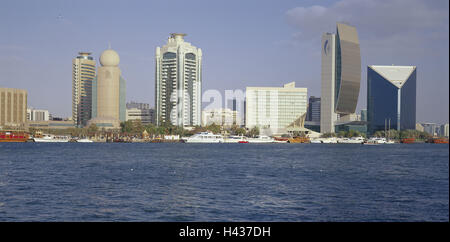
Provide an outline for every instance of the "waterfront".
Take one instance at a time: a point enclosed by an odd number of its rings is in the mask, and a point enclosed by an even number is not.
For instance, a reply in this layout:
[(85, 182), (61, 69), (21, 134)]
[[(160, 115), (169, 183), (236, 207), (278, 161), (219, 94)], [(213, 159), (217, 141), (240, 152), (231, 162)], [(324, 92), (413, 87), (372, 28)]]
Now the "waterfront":
[(449, 221), (449, 144), (403, 144), (372, 146), (353, 144), (344, 145), (328, 144), (177, 144), (124, 143), (0, 143), (0, 221)]

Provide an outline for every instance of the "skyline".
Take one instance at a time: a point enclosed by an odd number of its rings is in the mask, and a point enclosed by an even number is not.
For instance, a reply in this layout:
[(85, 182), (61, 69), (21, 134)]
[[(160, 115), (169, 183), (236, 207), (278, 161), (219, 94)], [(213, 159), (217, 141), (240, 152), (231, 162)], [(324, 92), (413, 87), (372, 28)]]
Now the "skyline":
[[(170, 4), (160, 1), (150, 3), (138, 1), (124, 2), (96, 1), (87, 5), (72, 1), (47, 1), (41, 2), (7, 1), (0, 11), (0, 25), (5, 35), (0, 42), (0, 87), (27, 89), (28, 93), (28, 106), (49, 110), (56, 116), (71, 116), (71, 60), (81, 51), (91, 52), (98, 65), (100, 54), (110, 46), (121, 55), (120, 67), (127, 82), (127, 101), (145, 102), (154, 107), (155, 61), (154, 50), (165, 43), (171, 32), (187, 33), (185, 40), (203, 50), (203, 93), (210, 89), (218, 89), (223, 95), (225, 90), (244, 89), (248, 86), (259, 86), (276, 87), (292, 81), (300, 87), (307, 87), (309, 96), (320, 97), (321, 83), (320, 67), (321, 35), (325, 32), (335, 32), (336, 21), (348, 22), (357, 28), (361, 47), (361, 86), (356, 111), (366, 108), (367, 65), (417, 65), (417, 122), (447, 123), (449, 114), (448, 25), (448, 1), (397, 0), (393, 1), (351, 0), (335, 1), (285, 1), (281, 2), (259, 1), (236, 1), (218, 2), (198, 1), (186, 3), (180, 1)], [(170, 12), (173, 18), (163, 18)]]

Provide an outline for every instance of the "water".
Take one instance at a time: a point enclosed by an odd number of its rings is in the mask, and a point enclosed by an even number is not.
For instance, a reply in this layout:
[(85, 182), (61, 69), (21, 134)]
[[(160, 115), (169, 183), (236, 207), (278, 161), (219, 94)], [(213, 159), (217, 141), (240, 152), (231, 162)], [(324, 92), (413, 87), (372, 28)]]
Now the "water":
[(168, 144), (134, 143), (0, 143), (0, 221), (449, 221), (449, 144), (403, 144), (374, 146), (323, 144)]

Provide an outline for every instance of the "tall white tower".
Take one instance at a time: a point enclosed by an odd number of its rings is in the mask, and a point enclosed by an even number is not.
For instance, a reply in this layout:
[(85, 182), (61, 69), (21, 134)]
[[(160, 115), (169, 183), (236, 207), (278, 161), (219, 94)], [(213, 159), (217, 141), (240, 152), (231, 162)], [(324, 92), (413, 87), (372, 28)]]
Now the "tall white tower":
[(202, 82), (201, 77), (202, 51), (189, 43), (184, 41), (184, 36), (187, 34), (172, 33), (168, 39), (167, 44), (162, 47), (156, 47), (156, 53), (155, 88), (156, 124), (169, 123), (179, 126), (188, 126), (201, 125), (201, 86)]

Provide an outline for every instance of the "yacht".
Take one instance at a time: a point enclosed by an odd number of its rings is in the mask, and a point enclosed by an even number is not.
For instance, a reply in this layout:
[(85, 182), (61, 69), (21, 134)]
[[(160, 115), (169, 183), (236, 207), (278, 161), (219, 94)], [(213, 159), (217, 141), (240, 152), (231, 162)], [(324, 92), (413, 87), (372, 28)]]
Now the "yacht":
[(243, 136), (229, 136), (225, 138), (224, 139), (224, 143), (245, 143), (243, 142), (247, 141), (247, 137)]
[(69, 140), (70, 140), (68, 136), (62, 136), (47, 134), (43, 134), (42, 137), (35, 137), (33, 138), (34, 142), (69, 142)]
[(370, 143), (385, 144), (386, 142), (386, 138), (374, 137), (371, 138), (367, 141), (370, 141)]
[(223, 143), (224, 141), (224, 139), (221, 134), (220, 136), (218, 133), (218, 135), (208, 132), (202, 132), (195, 134), (190, 137), (183, 138), (182, 141), (182, 142), (187, 143)]
[(322, 143), (322, 140), (320, 139), (312, 139), (311, 138), (310, 143)]
[(274, 143), (275, 141), (274, 139), (268, 136), (263, 135), (259, 135), (254, 138), (249, 138), (248, 141), (250, 143)]
[(340, 144), (360, 144), (364, 143), (364, 138), (362, 137), (354, 137), (350, 138), (340, 138), (336, 141)]

